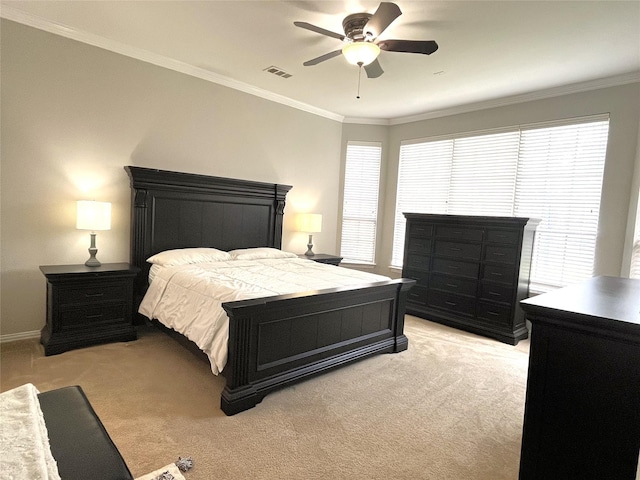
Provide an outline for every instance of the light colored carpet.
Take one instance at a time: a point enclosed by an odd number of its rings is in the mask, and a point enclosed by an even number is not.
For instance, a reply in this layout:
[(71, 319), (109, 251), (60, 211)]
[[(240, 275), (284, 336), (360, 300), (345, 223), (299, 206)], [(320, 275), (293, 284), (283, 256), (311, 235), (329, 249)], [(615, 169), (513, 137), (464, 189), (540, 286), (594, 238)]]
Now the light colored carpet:
[(80, 383), (135, 476), (141, 476), (181, 457), (191, 456), (195, 466), (184, 474), (187, 480), (234, 479), (365, 479), (514, 480), (518, 473), (528, 358), (528, 341), (515, 347), (408, 316), (405, 330), (409, 340), (409, 350), (398, 354), (379, 355), (268, 395), (256, 408), (228, 418), (218, 409), (225, 378), (212, 376), (208, 365), (163, 333), (148, 327), (141, 327), (138, 341), (95, 346), (45, 358), (37, 340), (15, 342), (2, 345), (0, 390), (4, 391), (30, 381), (41, 391)]

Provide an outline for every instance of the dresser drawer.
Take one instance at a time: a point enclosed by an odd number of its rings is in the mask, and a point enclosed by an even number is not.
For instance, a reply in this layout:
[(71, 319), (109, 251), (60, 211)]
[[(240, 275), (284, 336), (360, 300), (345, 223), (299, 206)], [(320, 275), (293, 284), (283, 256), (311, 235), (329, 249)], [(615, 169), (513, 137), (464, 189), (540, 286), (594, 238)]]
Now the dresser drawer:
[(483, 229), (477, 229), (464, 227), (446, 226), (436, 226), (436, 238), (443, 238), (481, 242), (483, 238)]
[(411, 223), (409, 226), (409, 235), (417, 237), (431, 237), (433, 234), (433, 226), (429, 224), (422, 223), (416, 222), (418, 223)]
[(487, 244), (485, 252), (485, 261), (489, 261), (503, 263), (512, 265), (515, 264), (518, 256), (518, 253), (515, 248), (506, 246), (488, 245)]
[(513, 266), (490, 264), (485, 264), (482, 278), (488, 280), (499, 282), (503, 283), (512, 284), (516, 274), (516, 270)]
[(407, 296), (407, 300), (411, 303), (422, 305), (426, 305), (427, 293), (427, 287), (420, 285), (414, 285), (409, 291)]
[(519, 231), (510, 230), (494, 229), (488, 229), (486, 232), (486, 241), (489, 243), (499, 243), (513, 245), (517, 245), (519, 241), (519, 237), (520, 235)]
[(497, 305), (482, 301), (478, 301), (476, 315), (479, 320), (494, 325), (504, 327), (511, 327), (512, 320), (511, 313), (511, 306)]
[(127, 297), (127, 293), (130, 288), (127, 284), (120, 283), (116, 284), (109, 284), (101, 282), (93, 282), (88, 285), (80, 285), (76, 287), (66, 286), (58, 289), (58, 304), (60, 307), (70, 305), (90, 304), (98, 302), (121, 301)]
[(429, 290), (427, 298), (427, 304), (431, 307), (448, 310), (458, 315), (473, 316), (475, 312), (475, 298), (437, 291)]
[(430, 252), (431, 248), (432, 240), (429, 238), (417, 237), (409, 236), (408, 250), (411, 254), (416, 252), (419, 253)]
[(411, 270), (415, 270), (430, 271), (430, 263), (431, 259), (429, 255), (424, 255), (412, 253), (408, 253), (405, 262), (406, 263), (405, 267)]
[(430, 281), (431, 288), (437, 289), (449, 292), (472, 296), (475, 296), (477, 292), (477, 281), (474, 279), (459, 277), (441, 274), (432, 274)]
[(66, 332), (74, 330), (91, 330), (105, 325), (122, 324), (128, 323), (127, 304), (121, 303), (119, 304), (99, 305), (82, 308), (67, 309), (61, 311), (55, 327), (57, 332)]
[(454, 260), (434, 258), (433, 263), (433, 272), (444, 273), (476, 279), (479, 272), (479, 265), (476, 263), (466, 262)]
[(486, 282), (481, 282), (480, 297), (484, 299), (496, 302), (511, 303), (513, 298), (513, 286), (490, 282)]
[(416, 271), (405, 268), (402, 273), (402, 277), (412, 279), (416, 281), (417, 285), (428, 286), (428, 276), (429, 274), (422, 271)]
[(473, 260), (479, 261), (481, 257), (482, 247), (480, 244), (466, 243), (453, 242), (437, 240), (435, 244), (435, 248), (434, 253), (437, 255), (455, 258)]

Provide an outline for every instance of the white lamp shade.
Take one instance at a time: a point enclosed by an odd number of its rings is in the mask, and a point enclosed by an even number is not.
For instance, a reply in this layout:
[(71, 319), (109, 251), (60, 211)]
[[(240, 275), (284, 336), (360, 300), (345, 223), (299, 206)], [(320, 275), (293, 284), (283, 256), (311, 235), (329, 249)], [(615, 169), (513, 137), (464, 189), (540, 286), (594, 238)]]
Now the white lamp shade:
[(354, 65), (358, 65), (362, 64), (363, 66), (368, 65), (374, 61), (380, 53), (380, 49), (375, 43), (359, 41), (347, 44), (342, 48), (342, 52), (348, 62)]
[(297, 230), (302, 232), (311, 233), (316, 233), (321, 232), (322, 222), (322, 215), (320, 214), (304, 213), (306, 214), (298, 214), (297, 219)]
[(110, 230), (111, 226), (111, 203), (107, 202), (87, 201), (77, 201), (77, 219), (76, 228), (79, 229), (96, 231), (97, 230)]

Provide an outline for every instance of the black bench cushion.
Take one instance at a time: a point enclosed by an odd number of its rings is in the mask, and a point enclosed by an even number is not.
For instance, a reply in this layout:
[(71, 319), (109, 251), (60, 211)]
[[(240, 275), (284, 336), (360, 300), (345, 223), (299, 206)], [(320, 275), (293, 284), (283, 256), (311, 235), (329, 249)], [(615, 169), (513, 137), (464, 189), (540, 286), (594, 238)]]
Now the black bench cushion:
[(88, 400), (80, 386), (71, 386), (41, 393), (38, 396), (48, 432), (52, 454), (56, 460), (61, 478), (65, 480), (134, 480), (124, 460)]

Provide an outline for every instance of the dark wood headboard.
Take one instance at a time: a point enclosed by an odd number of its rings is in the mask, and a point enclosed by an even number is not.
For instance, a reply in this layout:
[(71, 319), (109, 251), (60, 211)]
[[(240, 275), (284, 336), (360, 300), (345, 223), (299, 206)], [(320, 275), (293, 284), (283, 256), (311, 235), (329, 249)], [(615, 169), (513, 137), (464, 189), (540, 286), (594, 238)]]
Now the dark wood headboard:
[(146, 290), (148, 273), (150, 266), (146, 261), (152, 254), (171, 249), (193, 247), (211, 247), (226, 251), (238, 248), (261, 247), (281, 248), (285, 198), (291, 186), (145, 168), (133, 166), (124, 166), (130, 178), (132, 195), (131, 208), (131, 247), (130, 262), (141, 269), (136, 286), (137, 297), (143, 295)]

